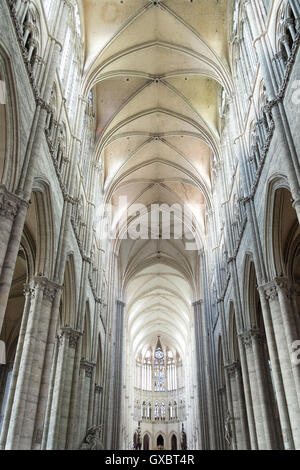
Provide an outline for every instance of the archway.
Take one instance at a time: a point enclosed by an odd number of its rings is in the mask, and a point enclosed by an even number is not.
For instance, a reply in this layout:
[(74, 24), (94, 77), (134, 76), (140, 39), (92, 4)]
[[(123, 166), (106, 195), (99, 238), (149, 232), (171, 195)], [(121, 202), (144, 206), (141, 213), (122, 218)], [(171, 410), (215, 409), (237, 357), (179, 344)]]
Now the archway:
[(25, 302), (24, 292), (23, 294), (24, 286), (28, 279), (28, 267), (26, 251), (21, 246), (20, 248), (15, 267), (12, 284), (10, 291), (9, 297), (0, 338), (3, 343), (5, 348), (4, 363), (0, 365), (0, 432), (3, 423), (8, 395), (15, 359), (20, 330), (23, 314)]
[(143, 450), (150, 450), (150, 442), (149, 435), (147, 434), (145, 434), (143, 441)]
[(177, 450), (177, 438), (175, 434), (173, 434), (171, 440), (171, 450)]
[(157, 450), (163, 450), (164, 448), (164, 439), (162, 435), (160, 434), (157, 438)]
[(292, 204), (292, 196), (288, 189), (284, 188), (280, 188), (275, 193), (272, 232), (272, 258), (274, 261), (274, 275), (278, 277), (282, 277), (286, 279), (287, 285), (291, 290), (294, 318), (299, 336), (300, 330), (300, 318), (299, 314), (300, 310), (300, 228), (296, 212)]

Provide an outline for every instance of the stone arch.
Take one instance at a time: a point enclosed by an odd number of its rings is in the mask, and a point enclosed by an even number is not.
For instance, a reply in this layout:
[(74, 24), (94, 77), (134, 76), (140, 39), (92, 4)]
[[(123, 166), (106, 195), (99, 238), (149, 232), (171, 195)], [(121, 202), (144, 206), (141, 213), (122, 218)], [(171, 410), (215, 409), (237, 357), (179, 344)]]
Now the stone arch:
[(266, 251), (266, 258), (268, 262), (268, 268), (270, 279), (279, 278), (285, 278), (288, 288), (292, 290), (293, 294), (295, 316), (299, 319), (300, 297), (299, 293), (300, 279), (300, 227), (296, 212), (293, 206), (293, 202), (289, 187), (285, 179), (279, 177), (271, 182), (269, 189), (266, 210), (266, 224), (265, 229)]
[(156, 436), (156, 446), (158, 450), (163, 450), (165, 448), (165, 444), (166, 442), (164, 433), (160, 432), (158, 432)]
[(32, 290), (29, 282), (34, 276), (36, 249), (35, 243), (27, 228), (25, 227), (23, 233), (15, 265), (14, 273), (0, 336), (0, 340), (4, 343), (5, 358), (5, 363), (0, 365), (0, 432), (6, 413), (6, 406), (9, 395), (10, 386), (15, 362), (18, 368), (18, 359), (16, 362), (18, 344), (20, 335), (20, 331), (22, 322), (25, 326), (27, 321), (26, 306), (26, 302), (29, 302), (30, 297)]
[(60, 327), (70, 327), (75, 328), (76, 322), (76, 293), (77, 291), (76, 286), (75, 269), (74, 258), (73, 254), (69, 254), (66, 261), (63, 288), (60, 309)]
[(92, 336), (91, 320), (90, 307), (88, 302), (86, 302), (85, 314), (84, 319), (84, 326), (82, 340), (82, 354), (81, 352), (82, 359), (89, 360), (90, 360), (91, 356)]
[[(268, 185), (267, 195), (265, 209), (264, 239), (265, 245), (265, 256), (268, 273), (270, 279), (285, 273), (285, 263), (283, 258), (282, 245), (282, 235), (280, 232), (283, 226), (283, 221), (280, 217), (288, 215), (282, 213), (283, 209), (284, 201), (280, 200), (280, 195), (286, 194), (290, 193), (289, 185), (285, 176), (279, 174), (273, 176)], [(286, 205), (290, 207), (288, 213), (290, 218), (292, 214), (292, 203)], [(290, 195), (290, 201), (292, 200), (292, 196)], [(287, 199), (284, 203), (288, 203)], [(280, 207), (276, 207), (278, 203)]]
[(5, 185), (8, 190), (13, 192), (17, 185), (18, 170), (20, 166), (18, 163), (19, 141), (19, 133), (17, 129), (18, 119), (18, 112), (16, 99), (15, 82), (14, 74), (11, 65), (9, 54), (0, 42), (0, 184)]
[(244, 320), (244, 324), (245, 328), (249, 328), (251, 325), (250, 310), (249, 297), (253, 293), (249, 294), (249, 286), (250, 284), (249, 279), (251, 275), (251, 267), (254, 268), (253, 260), (253, 256), (252, 253), (248, 252), (245, 257), (244, 261), (243, 278), (243, 304)]
[(52, 276), (54, 267), (54, 228), (51, 191), (48, 182), (38, 178), (34, 181), (31, 201), (34, 206), (36, 215), (37, 235), (37, 250), (36, 271), (39, 275), (41, 274), (49, 278)]
[(146, 432), (143, 437), (143, 450), (150, 450), (150, 437), (148, 433)]
[(234, 305), (232, 301), (230, 301), (229, 308), (229, 347), (230, 361), (233, 362), (239, 359), (238, 340), (238, 332), (236, 320), (235, 310)]
[(26, 216), (20, 243), (19, 249), (16, 260), (6, 309), (4, 317), (4, 322), (1, 331), (2, 339), (7, 346), (8, 359), (13, 365), (22, 320), (26, 321), (27, 316), (26, 304), (24, 293), (30, 297), (35, 287), (35, 283), (45, 278), (51, 279), (53, 262), (53, 223), (51, 199), (49, 186), (46, 182), (37, 178), (34, 182), (29, 205)]
[(178, 439), (176, 434), (174, 433), (172, 433), (170, 441), (170, 448), (172, 451), (177, 450), (178, 450)]

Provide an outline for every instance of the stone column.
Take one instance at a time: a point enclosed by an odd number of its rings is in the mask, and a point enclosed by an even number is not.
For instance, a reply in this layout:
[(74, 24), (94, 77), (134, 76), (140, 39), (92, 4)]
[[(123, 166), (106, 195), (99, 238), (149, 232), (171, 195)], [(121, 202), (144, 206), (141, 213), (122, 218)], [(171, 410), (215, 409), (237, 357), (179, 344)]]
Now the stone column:
[(251, 331), (247, 331), (240, 335), (246, 350), (247, 364), (248, 368), (249, 378), (253, 408), (253, 412), (255, 420), (256, 440), (258, 444), (258, 448), (263, 450), (267, 449), (266, 438), (265, 439), (263, 420), (260, 391), (256, 372), (256, 364), (255, 357), (253, 349), (252, 340), (252, 336)]
[(1, 332), (8, 300), (14, 270), (23, 230), (23, 222), (27, 211), (28, 203), (24, 200), (11, 193), (2, 185), (0, 188), (0, 250), (0, 330)]
[[(253, 328), (243, 333), (242, 337), (244, 343), (247, 347), (248, 357), (248, 368), (250, 369), (254, 361), (254, 371), (256, 380), (252, 379), (251, 386), (252, 399), (254, 410), (254, 414), (256, 417), (259, 413), (259, 420), (255, 418), (258, 440), (259, 449), (278, 449), (279, 447), (278, 439), (275, 426), (276, 426), (269, 389), (269, 383), (266, 369), (265, 371), (266, 364), (264, 363), (263, 344), (265, 338), (257, 328)], [(261, 439), (262, 434), (263, 436), (263, 446)], [(252, 350), (252, 355), (248, 353)], [(258, 406), (260, 410), (256, 410)]]
[(266, 442), (267, 449), (278, 449), (278, 444), (276, 439), (276, 435), (274, 425), (274, 419), (272, 413), (270, 396), (268, 392), (268, 382), (265, 367), (262, 346), (263, 348), (263, 342), (265, 342), (265, 338), (258, 329), (251, 329), (252, 339), (252, 344), (254, 356), (257, 379), (258, 388), (260, 397), (261, 408), (263, 420), (263, 425)]
[(202, 300), (193, 303), (194, 313), (195, 337), (196, 358), (197, 370), (199, 401), (200, 423), (201, 450), (208, 450), (209, 448), (208, 424), (206, 385), (204, 359), (203, 330), (201, 316), (201, 306)]
[(59, 287), (54, 283), (43, 277), (35, 277), (27, 291), (30, 295), (25, 303), (24, 314), (27, 322), (22, 329), (18, 346), (15, 367), (17, 375), (12, 384), (10, 401), (12, 406), (9, 421), (6, 425), (7, 432), (6, 445), (5, 449), (30, 449), (32, 444), (35, 424), (35, 418), (40, 396), (40, 389), (45, 355), (52, 303)]
[(243, 387), (240, 362), (236, 361), (231, 364), (226, 366), (226, 371), (229, 376), (232, 394), (233, 408), (234, 415), (233, 416), (235, 425), (236, 441), (237, 449), (241, 450), (245, 450), (249, 448), (248, 443), (249, 440), (248, 435), (248, 428), (246, 414), (245, 400), (244, 398)]
[(75, 356), (78, 345), (78, 341), (81, 334), (80, 332), (71, 328), (64, 328), (58, 342), (58, 347), (57, 360), (53, 367), (54, 371), (48, 403), (44, 433), (42, 447), (51, 450), (55, 449), (60, 450), (64, 450), (66, 446), (66, 442), (68, 430), (70, 405)]
[(101, 424), (100, 418), (101, 398), (103, 390), (104, 389), (100, 386), (96, 384), (95, 386), (94, 395), (94, 402), (93, 417), (93, 421), (97, 427), (98, 426)]
[(239, 450), (243, 449), (243, 442), (242, 444), (243, 439), (242, 432), (241, 420), (240, 407), (241, 409), (239, 391), (237, 381), (237, 372), (238, 364), (235, 362), (225, 366), (225, 372), (228, 376), (232, 399), (233, 412), (232, 419), (234, 422), (234, 433), (235, 433), (233, 442), (235, 450)]
[(231, 382), (231, 378), (228, 369), (226, 371), (226, 366), (224, 367), (225, 371), (225, 383), (226, 387), (227, 407), (227, 416), (225, 417), (224, 424), (224, 436), (226, 432), (225, 424), (226, 426), (226, 420), (230, 419), (229, 420), (228, 425), (229, 423), (230, 427), (232, 433), (231, 440), (231, 445), (227, 440), (226, 444), (227, 448), (233, 450), (237, 450), (237, 441), (235, 425), (234, 414), (234, 408), (232, 391)]
[[(284, 323), (288, 320), (284, 313), (283, 316), (279, 298), (285, 295), (281, 292), (279, 296), (282, 286), (277, 285), (277, 281), (261, 286), (265, 293), (266, 298), (269, 304), (276, 341), (276, 345), (281, 372), (281, 378), (284, 390), (284, 399), (286, 402), (292, 435), (291, 437), (289, 427), (283, 427), (283, 434), (284, 440), (290, 442), (290, 448), (292, 448), (292, 441), (294, 441), (294, 445), (296, 449), (300, 448), (300, 411), (298, 403), (297, 390), (297, 373), (294, 373), (293, 369), (298, 366), (293, 366), (291, 362), (289, 346), (287, 341), (286, 332), (286, 328), (290, 328)], [(281, 402), (279, 402), (279, 413), (281, 410)]]
[(76, 434), (75, 449), (81, 448), (79, 447), (86, 434), (89, 426), (88, 420), (91, 389), (92, 389), (94, 395), (93, 379), (94, 375), (95, 364), (92, 363), (83, 359), (82, 359), (80, 363), (80, 372), (78, 386), (78, 394), (77, 409), (75, 425), (77, 430)]
[[(293, 308), (292, 295), (292, 289), (289, 288), (288, 279), (281, 277), (275, 280), (281, 312), (285, 335), (289, 350), (291, 350), (291, 346), (295, 341), (299, 340), (298, 332), (299, 320), (294, 314)], [(294, 366), (292, 368), (298, 400), (298, 406), (300, 406), (300, 367)]]
[(124, 329), (124, 317), (125, 303), (118, 300), (116, 303), (115, 337), (114, 350), (114, 371), (112, 404), (112, 409), (113, 413), (112, 418), (112, 424), (111, 449), (119, 449), (120, 441), (121, 410), (123, 369), (123, 361), (124, 347), (123, 343)]
[(243, 384), (246, 408), (247, 420), (250, 442), (251, 446), (249, 447), (253, 450), (258, 450), (257, 436), (255, 426), (255, 422), (253, 410), (253, 406), (251, 392), (249, 376), (247, 364), (246, 352), (244, 346), (242, 339), (239, 334), (238, 340), (239, 350), (240, 355)]

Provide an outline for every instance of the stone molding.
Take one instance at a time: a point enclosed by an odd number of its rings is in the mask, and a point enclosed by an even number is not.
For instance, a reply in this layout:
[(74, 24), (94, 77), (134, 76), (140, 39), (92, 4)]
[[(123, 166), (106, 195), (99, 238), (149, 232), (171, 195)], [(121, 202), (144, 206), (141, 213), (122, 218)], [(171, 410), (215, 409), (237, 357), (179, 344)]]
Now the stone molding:
[(22, 205), (28, 207), (28, 202), (22, 199), (16, 195), (8, 191), (4, 185), (0, 185), (0, 216), (8, 219), (9, 220), (14, 221)]

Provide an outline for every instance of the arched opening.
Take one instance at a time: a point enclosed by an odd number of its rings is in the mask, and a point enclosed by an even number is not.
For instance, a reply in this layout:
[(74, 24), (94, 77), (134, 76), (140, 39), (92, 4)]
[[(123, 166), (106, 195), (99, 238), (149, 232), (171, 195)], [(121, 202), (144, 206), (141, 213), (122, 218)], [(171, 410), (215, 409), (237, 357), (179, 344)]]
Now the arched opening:
[(16, 126), (17, 120), (17, 111), (15, 99), (15, 91), (14, 86), (15, 80), (10, 65), (11, 58), (6, 53), (0, 46), (0, 183), (4, 185), (9, 191), (12, 191), (16, 183), (16, 176), (20, 169), (18, 163), (18, 139)]
[(287, 281), (287, 286), (290, 290), (290, 294), (292, 299), (292, 307), (299, 336), (300, 330), (299, 326), (300, 318), (299, 314), (300, 310), (300, 228), (296, 212), (292, 204), (292, 197), (290, 192), (286, 188), (281, 188), (276, 191), (274, 201), (272, 249), (274, 259), (275, 275), (279, 277), (284, 277)]
[(0, 62), (0, 181), (2, 181), (2, 178), (6, 153), (6, 144), (7, 132), (6, 125), (7, 127), (6, 104), (6, 85), (3, 74), (1, 70), (1, 60)]
[(26, 258), (26, 253), (24, 249), (20, 247), (16, 263), (7, 306), (0, 338), (3, 343), (5, 348), (4, 363), (0, 365), (0, 432), (3, 422), (8, 396), (16, 353), (20, 330), (23, 314), (25, 302), (24, 291), (24, 286), (28, 279), (28, 264)]
[(164, 448), (164, 439), (162, 435), (160, 434), (157, 438), (157, 450), (163, 450)]
[(177, 450), (177, 438), (175, 434), (173, 434), (171, 440), (171, 450)]
[(147, 434), (145, 434), (143, 441), (143, 450), (150, 450), (150, 442), (149, 435)]
[(91, 336), (90, 315), (90, 309), (88, 303), (86, 303), (86, 310), (84, 322), (84, 327), (82, 339), (82, 349), (81, 358), (84, 360), (89, 360), (90, 356), (91, 342)]
[[(15, 265), (7, 304), (0, 336), (0, 340), (4, 346), (5, 354), (0, 369), (0, 426), (3, 426), (5, 419), (8, 427), (11, 412), (16, 393), (16, 385), (21, 368), (32, 345), (37, 348), (37, 342), (34, 336), (36, 331), (39, 340), (43, 346), (39, 350), (40, 354), (36, 361), (42, 368), (44, 357), (46, 340), (48, 332), (49, 316), (43, 324), (44, 328), (40, 329), (42, 313), (36, 309), (36, 299), (47, 281), (51, 271), (52, 240), (51, 233), (51, 224), (52, 220), (48, 188), (42, 181), (34, 181), (34, 188), (26, 216), (23, 231)], [(10, 407), (6, 415), (6, 406), (9, 401)], [(49, 259), (45, 254), (47, 246)], [(31, 354), (35, 354), (37, 350), (31, 350)], [(42, 300), (44, 300), (44, 290)]]
[(63, 284), (63, 288), (61, 300), (60, 315), (58, 327), (57, 334), (61, 334), (61, 328), (70, 327), (75, 327), (75, 316), (76, 308), (75, 310), (76, 289), (74, 260), (71, 254), (67, 259), (65, 267), (64, 280)]

